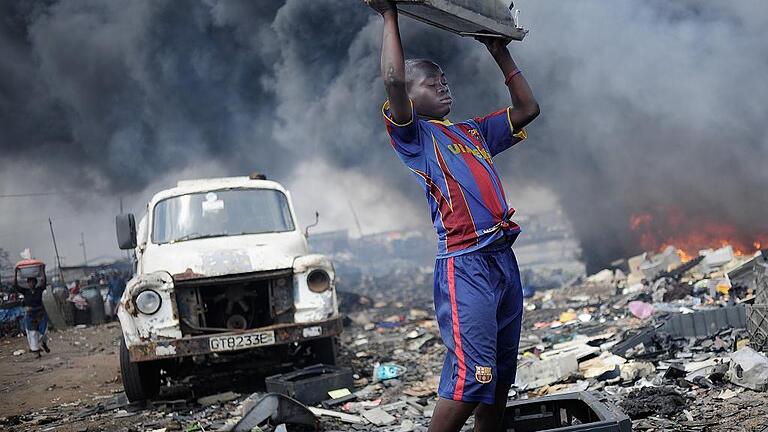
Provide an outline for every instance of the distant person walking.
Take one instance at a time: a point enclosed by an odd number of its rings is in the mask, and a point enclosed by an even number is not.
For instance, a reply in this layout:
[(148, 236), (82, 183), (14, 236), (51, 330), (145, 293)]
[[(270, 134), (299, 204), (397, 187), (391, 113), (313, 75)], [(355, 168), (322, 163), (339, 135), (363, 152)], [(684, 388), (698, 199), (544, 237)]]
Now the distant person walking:
[(24, 326), (26, 331), (28, 343), (30, 351), (40, 357), (40, 347), (46, 352), (50, 352), (47, 342), (47, 337), (46, 333), (48, 321), (48, 317), (43, 306), (42, 296), (45, 286), (39, 286), (37, 278), (33, 277), (28, 277), (25, 286), (18, 285), (18, 289), (23, 295), (23, 305), (25, 310), (24, 321)]
[(107, 299), (110, 317), (116, 318), (118, 305), (126, 286), (124, 281), (120, 273), (115, 273), (111, 278), (109, 285)]

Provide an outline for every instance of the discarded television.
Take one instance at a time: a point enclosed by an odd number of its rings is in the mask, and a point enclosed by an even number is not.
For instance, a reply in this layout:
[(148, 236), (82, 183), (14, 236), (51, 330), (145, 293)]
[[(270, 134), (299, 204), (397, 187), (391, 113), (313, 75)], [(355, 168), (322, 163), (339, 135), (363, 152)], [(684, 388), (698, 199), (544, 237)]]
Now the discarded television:
[(396, 0), (399, 11), (405, 15), (445, 30), (464, 36), (488, 36), (512, 39), (522, 41), (528, 31), (519, 25), (519, 11), (514, 9), (514, 5), (510, 2), (507, 6), (503, 0)]

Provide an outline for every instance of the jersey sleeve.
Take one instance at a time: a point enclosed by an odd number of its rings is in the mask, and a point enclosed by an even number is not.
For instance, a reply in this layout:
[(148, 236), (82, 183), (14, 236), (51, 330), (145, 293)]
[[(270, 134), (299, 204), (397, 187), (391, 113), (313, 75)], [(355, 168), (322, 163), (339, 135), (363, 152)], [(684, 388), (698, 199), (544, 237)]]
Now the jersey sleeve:
[(388, 133), (391, 139), (392, 145), (397, 153), (403, 156), (411, 158), (420, 156), (423, 152), (423, 146), (420, 140), (419, 122), (413, 107), (413, 102), (410, 100), (411, 112), (411, 118), (407, 123), (399, 124), (393, 120), (389, 107), (389, 100), (382, 106), (382, 112)]
[(477, 124), (478, 129), (484, 138), (492, 157), (496, 155), (527, 138), (527, 133), (523, 127), (515, 131), (510, 119), (509, 112), (510, 107), (490, 114), (484, 117), (477, 117), (473, 119)]

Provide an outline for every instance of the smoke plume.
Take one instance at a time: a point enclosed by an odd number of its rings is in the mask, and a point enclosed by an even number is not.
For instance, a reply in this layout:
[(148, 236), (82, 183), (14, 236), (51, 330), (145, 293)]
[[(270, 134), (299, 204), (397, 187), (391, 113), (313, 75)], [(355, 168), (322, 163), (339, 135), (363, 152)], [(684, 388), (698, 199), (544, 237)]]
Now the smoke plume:
[[(384, 96), (379, 76), (381, 19), (357, 0), (229, 0), (104, 2), (95, 0), (35, 2), (5, 1), (0, 6), (0, 149), (3, 167), (36, 165), (34, 181), (0, 184), (0, 192), (13, 193), (12, 188), (78, 190), (104, 197), (139, 193), (170, 173), (193, 171), (198, 164), (226, 167), (226, 175), (260, 170), (282, 181), (313, 188), (305, 173), (319, 172), (313, 199), (332, 199), (345, 209), (343, 184), (358, 185), (360, 202), (375, 203), (378, 195), (409, 210), (400, 215), (396, 205), (366, 205), (356, 209), (363, 219), (376, 220), (375, 228), (429, 222), (421, 191), (389, 147), (379, 112)], [(700, 2), (630, 1), (516, 2), (531, 33), (523, 43), (510, 46), (540, 102), (543, 114), (529, 128), (530, 139), (497, 158), (513, 207), (517, 189), (532, 185), (553, 191), (572, 222), (591, 269), (639, 250), (641, 234), (629, 228), (633, 215), (647, 213), (663, 227), (670, 207), (689, 223), (672, 227), (673, 235), (714, 221), (730, 225), (738, 238), (757, 239), (767, 231), (762, 213), (768, 206), (767, 134), (768, 84), (761, 72), (767, 69), (768, 4), (758, 1)], [(407, 56), (432, 58), (446, 70), (456, 101), (453, 119), (490, 112), (510, 102), (500, 72), (480, 44), (401, 18), (403, 38)]]

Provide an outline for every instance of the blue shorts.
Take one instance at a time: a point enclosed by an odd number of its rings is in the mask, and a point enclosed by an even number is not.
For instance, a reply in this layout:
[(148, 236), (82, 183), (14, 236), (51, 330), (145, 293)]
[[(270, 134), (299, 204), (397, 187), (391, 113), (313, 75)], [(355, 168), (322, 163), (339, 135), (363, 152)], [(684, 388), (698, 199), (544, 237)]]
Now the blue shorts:
[(448, 349), (443, 366), (438, 393), (442, 398), (467, 402), (494, 403), (496, 385), (511, 385), (515, 379), (517, 358), (522, 316), (523, 297), (518, 265), (510, 243), (493, 244), (478, 251), (454, 257), (438, 259), (435, 266), (434, 296), (436, 315), (442, 339)]

